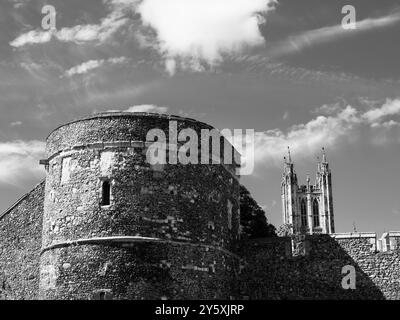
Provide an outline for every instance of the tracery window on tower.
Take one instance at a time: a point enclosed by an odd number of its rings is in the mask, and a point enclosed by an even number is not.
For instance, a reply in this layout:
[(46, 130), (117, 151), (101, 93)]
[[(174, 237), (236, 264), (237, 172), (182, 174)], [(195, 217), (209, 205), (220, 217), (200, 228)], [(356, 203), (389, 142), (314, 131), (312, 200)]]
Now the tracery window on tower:
[(307, 227), (307, 211), (306, 202), (304, 198), (301, 201), (300, 207), (301, 211), (301, 224), (303, 227)]
[(317, 199), (314, 199), (313, 202), (313, 228), (318, 227), (320, 226), (319, 211), (319, 205)]

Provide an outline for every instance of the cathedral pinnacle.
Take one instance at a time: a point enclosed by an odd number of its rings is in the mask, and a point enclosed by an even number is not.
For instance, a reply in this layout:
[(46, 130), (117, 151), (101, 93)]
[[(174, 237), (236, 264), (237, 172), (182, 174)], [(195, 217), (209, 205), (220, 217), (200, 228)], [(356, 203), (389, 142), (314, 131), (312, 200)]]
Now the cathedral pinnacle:
[(326, 158), (325, 148), (323, 146), (322, 151), (322, 163), (327, 163)]
[(288, 157), (289, 163), (292, 163), (291, 154), (289, 145), (287, 148), (288, 148)]

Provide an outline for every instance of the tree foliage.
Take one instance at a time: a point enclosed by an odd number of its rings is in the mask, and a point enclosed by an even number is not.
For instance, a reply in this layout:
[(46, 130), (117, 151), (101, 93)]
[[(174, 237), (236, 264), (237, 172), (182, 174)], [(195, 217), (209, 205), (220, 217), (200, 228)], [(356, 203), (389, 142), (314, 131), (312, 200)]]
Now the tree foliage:
[(260, 238), (267, 237), (276, 237), (276, 230), (273, 225), (268, 223), (266, 216), (264, 211), (251, 196), (249, 192), (245, 187), (241, 186), (240, 195), (240, 207), (241, 229), (241, 238), (246, 239)]

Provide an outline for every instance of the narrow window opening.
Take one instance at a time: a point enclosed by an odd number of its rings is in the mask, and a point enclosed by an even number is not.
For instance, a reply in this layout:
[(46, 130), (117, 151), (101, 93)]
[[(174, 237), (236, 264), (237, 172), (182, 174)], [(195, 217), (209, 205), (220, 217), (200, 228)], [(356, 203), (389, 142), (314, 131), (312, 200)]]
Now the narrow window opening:
[(208, 273), (213, 274), (216, 272), (215, 268), (215, 264), (210, 264), (208, 268)]
[(111, 186), (109, 181), (105, 180), (107, 181), (103, 181), (102, 186), (102, 200), (101, 204), (102, 206), (106, 206), (110, 205), (111, 190)]
[(113, 300), (112, 290), (108, 289), (101, 289), (99, 290), (95, 290), (93, 293), (92, 300)]

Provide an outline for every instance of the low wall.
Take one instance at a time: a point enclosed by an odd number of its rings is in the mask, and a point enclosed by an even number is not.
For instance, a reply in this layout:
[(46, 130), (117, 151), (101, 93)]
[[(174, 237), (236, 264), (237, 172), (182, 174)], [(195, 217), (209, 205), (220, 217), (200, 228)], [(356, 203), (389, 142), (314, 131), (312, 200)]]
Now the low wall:
[[(400, 258), (399, 251), (381, 252), (376, 251), (376, 235), (372, 233), (360, 233), (356, 234), (316, 235), (299, 238), (279, 238), (250, 240), (242, 244), (241, 253), (247, 263), (242, 272), (241, 289), (242, 297), (253, 299), (390, 299), (400, 299)], [(342, 280), (348, 273), (342, 274), (342, 268), (349, 265), (354, 267), (356, 272), (356, 288), (344, 290), (342, 286)]]

